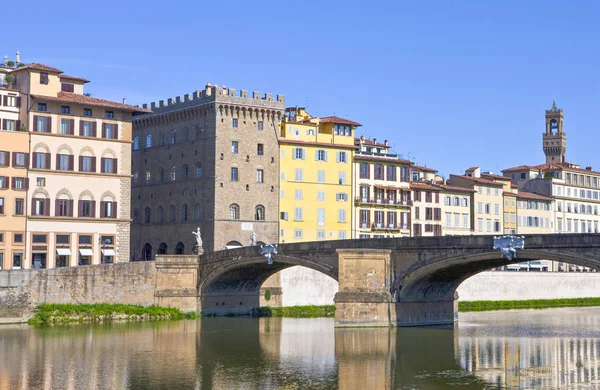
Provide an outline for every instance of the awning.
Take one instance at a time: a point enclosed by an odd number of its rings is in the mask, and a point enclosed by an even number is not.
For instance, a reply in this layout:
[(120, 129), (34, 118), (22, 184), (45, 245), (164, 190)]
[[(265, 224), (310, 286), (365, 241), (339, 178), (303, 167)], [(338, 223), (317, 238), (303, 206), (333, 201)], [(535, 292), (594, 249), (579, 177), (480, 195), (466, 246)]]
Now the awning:
[(102, 249), (102, 255), (105, 256), (115, 256), (115, 251), (112, 249)]
[(56, 250), (58, 255), (61, 256), (70, 256), (71, 254), (70, 249), (68, 248), (57, 248)]
[(79, 249), (80, 256), (93, 256), (93, 251), (91, 249), (87, 248), (83, 248)]
[(529, 264), (530, 268), (542, 269), (543, 268), (543, 264), (539, 261), (530, 261)]
[(505, 267), (509, 270), (520, 270), (520, 265), (516, 264), (512, 264)]
[(240, 248), (243, 246), (231, 245), (226, 245), (225, 248), (226, 249), (228, 249), (226, 250)]

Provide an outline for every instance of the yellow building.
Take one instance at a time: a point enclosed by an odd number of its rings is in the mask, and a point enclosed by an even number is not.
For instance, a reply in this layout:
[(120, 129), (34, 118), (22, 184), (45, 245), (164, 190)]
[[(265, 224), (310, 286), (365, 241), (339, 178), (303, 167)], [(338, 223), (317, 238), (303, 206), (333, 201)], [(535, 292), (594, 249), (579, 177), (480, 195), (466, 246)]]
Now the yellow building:
[(517, 197), (518, 187), (511, 183), (510, 178), (489, 173), (482, 173), (481, 178), (494, 181), (503, 184), (503, 198), (504, 234), (517, 234)]
[(352, 165), (354, 150), (354, 132), (359, 123), (333, 116), (320, 118), (312, 117), (302, 108), (286, 109), (284, 120), (281, 122), (280, 145), (280, 237), (279, 242), (290, 242), (341, 239), (351, 238), (352, 212)]

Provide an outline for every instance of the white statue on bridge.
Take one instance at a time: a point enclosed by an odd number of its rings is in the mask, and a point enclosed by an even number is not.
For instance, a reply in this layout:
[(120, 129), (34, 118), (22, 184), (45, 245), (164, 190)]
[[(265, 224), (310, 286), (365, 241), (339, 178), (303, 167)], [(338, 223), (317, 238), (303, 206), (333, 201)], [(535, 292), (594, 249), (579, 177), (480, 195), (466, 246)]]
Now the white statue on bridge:
[(261, 245), (261, 255), (263, 255), (268, 260), (268, 264), (273, 264), (272, 254), (277, 254), (277, 248), (278, 244), (273, 245), (269, 244), (270, 245)]
[(250, 236), (251, 242), (251, 246), (256, 246), (257, 244), (257, 236), (253, 229), (253, 231)]
[(203, 240), (202, 242), (200, 227), (197, 227), (197, 231), (193, 231), (192, 234), (194, 234), (196, 237), (197, 244), (196, 245), (196, 249), (199, 255), (203, 253)]

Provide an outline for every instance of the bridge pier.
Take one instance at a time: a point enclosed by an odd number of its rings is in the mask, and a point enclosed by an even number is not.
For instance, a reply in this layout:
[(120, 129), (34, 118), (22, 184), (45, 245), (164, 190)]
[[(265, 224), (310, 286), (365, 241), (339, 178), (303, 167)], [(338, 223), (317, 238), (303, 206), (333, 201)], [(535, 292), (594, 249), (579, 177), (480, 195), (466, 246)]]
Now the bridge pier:
[(451, 325), (458, 320), (458, 301), (454, 300), (452, 301), (439, 301), (425, 302), (421, 301), (411, 302), (400, 302), (394, 303), (392, 311), (394, 314), (393, 322), (395, 326), (402, 326), (406, 327), (415, 326)]
[(339, 289), (334, 298), (336, 308), (335, 327), (388, 327), (391, 323), (390, 303), (391, 299), (390, 291), (391, 275), (391, 249), (337, 249), (339, 273)]

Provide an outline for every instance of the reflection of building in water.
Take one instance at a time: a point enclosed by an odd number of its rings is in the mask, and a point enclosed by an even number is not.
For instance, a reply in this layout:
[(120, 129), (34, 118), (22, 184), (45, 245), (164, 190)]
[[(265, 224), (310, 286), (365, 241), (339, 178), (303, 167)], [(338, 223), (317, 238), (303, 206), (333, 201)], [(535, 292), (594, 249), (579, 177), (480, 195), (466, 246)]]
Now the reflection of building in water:
[(534, 388), (538, 387), (565, 388), (584, 383), (600, 383), (600, 339), (588, 338), (490, 338), (459, 338), (459, 346), (458, 359), (462, 368), (473, 373), (487, 382), (511, 388)]

